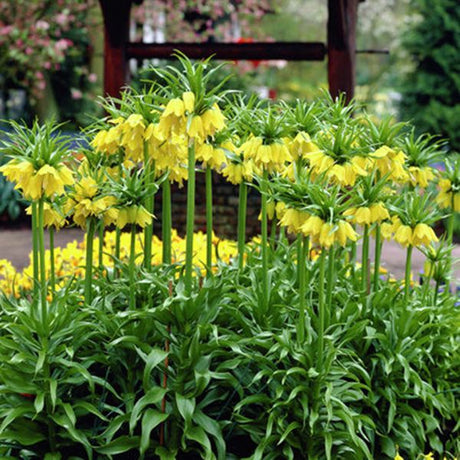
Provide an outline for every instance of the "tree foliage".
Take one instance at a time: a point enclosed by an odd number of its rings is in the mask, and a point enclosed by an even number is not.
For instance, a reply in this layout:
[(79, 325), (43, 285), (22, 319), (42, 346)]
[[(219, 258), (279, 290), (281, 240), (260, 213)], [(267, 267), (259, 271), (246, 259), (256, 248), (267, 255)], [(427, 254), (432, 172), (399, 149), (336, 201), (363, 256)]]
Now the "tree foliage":
[(426, 0), (413, 0), (412, 5), (420, 15), (420, 19), (405, 36), (404, 46), (412, 57), (415, 64), (411, 72), (407, 74), (403, 83), (401, 109), (403, 117), (411, 117), (418, 128), (422, 130), (438, 133), (449, 139), (451, 148), (459, 150), (460, 146), (460, 56), (458, 52), (460, 45), (460, 9), (456, 0), (438, 0), (434, 2)]

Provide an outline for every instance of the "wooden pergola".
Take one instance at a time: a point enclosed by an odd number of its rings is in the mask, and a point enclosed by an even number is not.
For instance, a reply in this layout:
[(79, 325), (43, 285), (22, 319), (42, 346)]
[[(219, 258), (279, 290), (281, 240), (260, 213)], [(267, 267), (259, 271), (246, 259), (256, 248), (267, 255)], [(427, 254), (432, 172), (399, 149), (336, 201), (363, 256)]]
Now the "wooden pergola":
[(335, 97), (344, 92), (348, 101), (353, 97), (355, 84), (356, 48), (356, 28), (358, 3), (365, 0), (328, 0), (327, 43), (317, 42), (272, 42), (230, 43), (137, 43), (129, 42), (129, 31), (131, 7), (134, 0), (99, 0), (103, 15), (105, 28), (104, 75), (104, 93), (111, 96), (118, 96), (121, 88), (129, 81), (128, 63), (130, 58), (141, 59), (151, 59), (155, 58), (170, 59), (174, 50), (180, 50), (190, 58), (200, 59), (215, 55), (215, 59), (232, 60), (272, 60), (305, 61), (324, 61), (327, 57), (328, 67), (328, 82), (331, 95)]

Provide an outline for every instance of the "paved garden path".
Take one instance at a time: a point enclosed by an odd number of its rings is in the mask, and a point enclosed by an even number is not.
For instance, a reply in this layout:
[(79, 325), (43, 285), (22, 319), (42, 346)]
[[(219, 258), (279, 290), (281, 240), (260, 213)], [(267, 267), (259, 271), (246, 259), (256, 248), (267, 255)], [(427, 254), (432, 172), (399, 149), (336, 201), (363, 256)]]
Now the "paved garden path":
[[(31, 234), (29, 230), (8, 230), (0, 229), (0, 259), (4, 258), (10, 260), (17, 269), (21, 269), (29, 264), (29, 255), (32, 246), (31, 241)], [(400, 278), (404, 277), (405, 250), (397, 244), (393, 242), (385, 242), (383, 249), (382, 259), (382, 263), (385, 268), (396, 277)], [(62, 246), (75, 239), (81, 241), (83, 237), (83, 232), (78, 229), (64, 229), (56, 233), (55, 240), (56, 246)], [(418, 277), (418, 273), (423, 269), (424, 257), (419, 251), (415, 250), (413, 256), (413, 267), (414, 277)], [(455, 274), (456, 285), (460, 287), (460, 263), (457, 261)], [(460, 245), (456, 245), (453, 256), (460, 259)], [(46, 235), (45, 242), (49, 241)]]

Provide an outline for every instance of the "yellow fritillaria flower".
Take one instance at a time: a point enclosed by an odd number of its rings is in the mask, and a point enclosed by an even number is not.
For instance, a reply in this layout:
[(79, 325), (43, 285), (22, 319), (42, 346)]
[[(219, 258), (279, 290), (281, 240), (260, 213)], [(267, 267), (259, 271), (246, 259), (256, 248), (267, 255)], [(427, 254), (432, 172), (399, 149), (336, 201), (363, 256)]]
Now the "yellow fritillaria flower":
[(218, 131), (222, 130), (225, 126), (225, 118), (217, 104), (214, 104), (211, 108), (205, 111), (201, 116), (203, 126), (206, 136), (212, 136)]
[(432, 228), (426, 224), (422, 223), (418, 223), (413, 230), (412, 239), (412, 245), (418, 247), (416, 246), (424, 245), (428, 246), (432, 242), (437, 242), (439, 241), (434, 232)]
[(128, 224), (133, 224), (138, 225), (142, 228), (148, 225), (152, 222), (153, 215), (146, 210), (144, 206), (140, 205), (135, 205), (119, 209), (116, 225), (120, 228), (124, 228)]
[(306, 222), (306, 219), (311, 216), (307, 213), (291, 208), (287, 208), (282, 211), (280, 219), (280, 225), (286, 227), (288, 232), (291, 233), (297, 234), (301, 232), (302, 225)]
[(374, 159), (374, 163), (377, 170), (383, 175), (388, 175), (389, 180), (392, 180), (396, 182), (406, 182), (409, 178), (408, 174), (404, 167), (406, 160), (406, 155), (401, 151), (396, 151), (388, 146), (384, 145), (371, 154)]
[(309, 154), (320, 151), (319, 147), (312, 141), (309, 135), (305, 132), (301, 131), (302, 132), (297, 133), (293, 140), (289, 143), (288, 147), (293, 160), (297, 160), (299, 158), (307, 158)]
[(414, 186), (418, 185), (423, 188), (426, 188), (429, 184), (429, 183), (435, 179), (434, 169), (430, 167), (425, 167), (409, 166), (409, 182)]
[(380, 201), (368, 207), (354, 207), (350, 208), (344, 212), (344, 216), (351, 216), (351, 222), (355, 223), (359, 225), (370, 225), (376, 222), (381, 222), (386, 219), (390, 217), (388, 212), (384, 205)]
[(437, 197), (436, 201), (441, 208), (451, 208), (452, 204), (452, 197), (453, 199), (453, 210), (456, 212), (460, 212), (460, 193), (454, 193), (452, 190), (452, 182), (448, 179), (444, 178), (439, 181), (440, 192)]
[(401, 224), (395, 229), (395, 233), (394, 237), (395, 241), (402, 245), (403, 246), (408, 246), (412, 244), (412, 231), (411, 227)]
[(270, 173), (276, 171), (283, 171), (286, 163), (292, 161), (292, 158), (286, 144), (275, 142), (267, 145), (263, 144), (263, 139), (259, 137), (253, 137), (244, 143), (241, 147), (241, 151), (243, 151), (246, 159), (253, 161), (255, 166), (261, 170), (266, 170)]
[[(43, 208), (44, 213), (43, 214), (43, 221), (45, 227), (49, 227), (53, 226), (57, 229), (64, 227), (68, 223), (64, 215), (52, 207), (51, 207), (49, 203), (45, 202)], [(26, 213), (31, 216), (32, 213), (32, 207), (30, 206), (26, 208)]]
[(195, 105), (195, 94), (192, 92), (188, 91), (183, 93), (182, 96), (184, 111), (189, 113), (193, 113)]

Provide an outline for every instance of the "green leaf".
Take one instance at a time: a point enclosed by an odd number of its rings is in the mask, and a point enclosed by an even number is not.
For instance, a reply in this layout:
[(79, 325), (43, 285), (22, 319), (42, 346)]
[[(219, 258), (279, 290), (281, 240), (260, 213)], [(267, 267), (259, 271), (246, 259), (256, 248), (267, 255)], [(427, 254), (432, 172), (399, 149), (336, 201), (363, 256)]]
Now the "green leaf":
[(214, 437), (216, 445), (219, 460), (225, 458), (226, 445), (222, 433), (221, 428), (218, 422), (204, 414), (201, 410), (196, 410), (193, 417), (193, 421), (202, 428), (208, 433)]
[(212, 453), (211, 444), (209, 439), (204, 430), (200, 427), (192, 427), (192, 426), (183, 431), (186, 438), (196, 442), (201, 445), (204, 449), (206, 455), (205, 458), (208, 459), (213, 459), (216, 457)]
[(153, 404), (159, 403), (163, 399), (168, 390), (160, 387), (155, 387), (150, 390), (141, 398), (137, 402), (134, 406), (130, 418), (129, 425), (130, 433), (132, 433), (141, 415), (142, 410), (147, 406)]
[(53, 380), (50, 380), (49, 386), (51, 402), (53, 411), (55, 410), (56, 403), (57, 399), (57, 384), (58, 386), (57, 380), (51, 379)]
[(60, 460), (62, 459), (62, 455), (59, 453), (46, 453), (44, 457), (44, 460)]
[(150, 437), (151, 431), (163, 422), (168, 418), (169, 414), (163, 413), (157, 410), (153, 409), (147, 409), (144, 414), (142, 420), (142, 432), (141, 437), (140, 452), (142, 456), (146, 451), (150, 445)]
[(112, 455), (124, 453), (129, 451), (139, 446), (139, 436), (122, 436), (103, 446), (95, 449), (98, 453), (108, 455)]
[(35, 396), (34, 406), (37, 414), (41, 412), (43, 410), (45, 398), (45, 393), (41, 392)]
[(155, 449), (155, 453), (160, 459), (161, 460), (176, 460), (177, 456), (177, 450), (168, 450), (164, 447), (158, 447)]
[(3, 433), (6, 428), (13, 422), (27, 414), (31, 416), (33, 415), (31, 407), (17, 407), (6, 410), (1, 412), (1, 417), (4, 417), (3, 421), (0, 427), (0, 433)]
[(192, 419), (193, 414), (195, 410), (196, 403), (195, 398), (187, 398), (180, 394), (176, 392), (176, 402), (179, 412), (184, 420), (185, 420), (186, 424), (190, 424)]
[[(151, 350), (151, 351), (145, 359), (146, 365), (144, 369), (143, 378), (143, 385), (145, 389), (149, 388), (151, 386), (150, 381), (150, 375), (153, 369), (166, 359), (169, 353), (159, 348), (155, 348)], [(136, 347), (136, 351), (141, 352), (141, 350)], [(143, 352), (140, 356), (142, 357)]]

